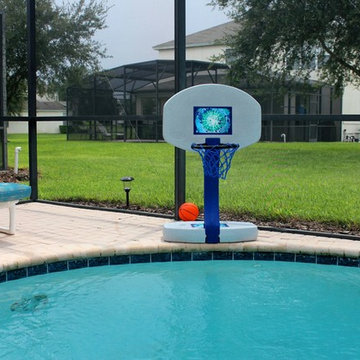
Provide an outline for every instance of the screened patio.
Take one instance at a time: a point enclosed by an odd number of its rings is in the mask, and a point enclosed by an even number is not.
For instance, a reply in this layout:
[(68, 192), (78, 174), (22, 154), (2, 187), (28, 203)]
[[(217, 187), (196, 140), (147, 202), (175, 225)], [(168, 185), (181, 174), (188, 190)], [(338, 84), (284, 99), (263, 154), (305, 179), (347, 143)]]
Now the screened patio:
[[(162, 108), (164, 104), (175, 92), (175, 60), (154, 60), (121, 66), (95, 74), (88, 79), (82, 88), (69, 88), (67, 94), (67, 102), (68, 116), (88, 116), (88, 120), (74, 122), (70, 120), (67, 123), (67, 140), (77, 140), (81, 139), (88, 140), (145, 140), (158, 141), (162, 139)], [(225, 83), (225, 72), (228, 67), (224, 64), (199, 61), (186, 61), (186, 87), (208, 83)], [(102, 116), (101, 121), (93, 117)], [(110, 115), (109, 119), (103, 118)]]

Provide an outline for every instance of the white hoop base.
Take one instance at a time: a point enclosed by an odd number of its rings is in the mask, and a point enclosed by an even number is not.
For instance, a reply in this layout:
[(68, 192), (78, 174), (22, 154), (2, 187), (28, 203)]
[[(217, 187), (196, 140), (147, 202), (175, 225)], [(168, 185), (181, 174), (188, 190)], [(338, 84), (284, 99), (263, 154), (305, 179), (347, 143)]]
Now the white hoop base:
[[(163, 240), (167, 242), (198, 243), (205, 243), (205, 229), (202, 221), (178, 221), (176, 222), (166, 223), (163, 228)], [(237, 242), (256, 241), (258, 234), (258, 229), (254, 224), (247, 222), (236, 222), (229, 221), (220, 223), (220, 243), (230, 243)]]

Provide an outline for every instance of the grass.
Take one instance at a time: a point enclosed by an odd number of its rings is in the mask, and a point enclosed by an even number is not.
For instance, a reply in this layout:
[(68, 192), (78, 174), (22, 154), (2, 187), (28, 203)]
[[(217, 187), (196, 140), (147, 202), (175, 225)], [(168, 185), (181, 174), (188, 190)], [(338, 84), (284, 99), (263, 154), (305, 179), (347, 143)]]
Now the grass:
[[(360, 156), (360, 143), (259, 143), (239, 151), (235, 156), (226, 181), (220, 180), (220, 203), (221, 211), (241, 216), (245, 215), (266, 221), (312, 221), (335, 224), (353, 229), (360, 229), (359, 193), (360, 171), (358, 164)], [(174, 151), (172, 146), (164, 143), (130, 143), (114, 142), (66, 141), (64, 135), (38, 135), (38, 167), (40, 172), (39, 187), (39, 197), (43, 199), (67, 201), (87, 200), (92, 201), (109, 201), (115, 203), (125, 203), (125, 197), (120, 178), (124, 176), (131, 176), (135, 178), (130, 195), (131, 203), (146, 207), (173, 208), (174, 175), (173, 164)], [(203, 175), (200, 157), (194, 153), (187, 153), (187, 200), (203, 206)], [(9, 135), (9, 161), (12, 166), (15, 146), (22, 146), (20, 157), (20, 167), (28, 167), (27, 137), (23, 135)]]

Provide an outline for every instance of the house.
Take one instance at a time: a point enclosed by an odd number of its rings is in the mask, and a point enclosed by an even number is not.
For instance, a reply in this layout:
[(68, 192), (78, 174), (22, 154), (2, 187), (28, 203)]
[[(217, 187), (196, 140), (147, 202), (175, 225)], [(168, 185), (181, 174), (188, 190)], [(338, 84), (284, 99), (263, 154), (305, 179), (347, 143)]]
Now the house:
[[(68, 122), (67, 139), (117, 140), (161, 140), (162, 116), (162, 106), (175, 92), (174, 42), (170, 41), (153, 47), (159, 52), (159, 59), (120, 66), (94, 74), (84, 82), (83, 88), (68, 88), (67, 110), (69, 116), (88, 116), (88, 120), (80, 122)], [(316, 115), (340, 115), (342, 110), (342, 99), (333, 97), (332, 87), (312, 81), (306, 92), (301, 82), (292, 86), (285, 94), (270, 86), (259, 89), (250, 88), (245, 79), (239, 87), (254, 96), (260, 102), (264, 115), (297, 115), (293, 117), (264, 118), (262, 126), (262, 141), (281, 141), (284, 133), (288, 141), (339, 141), (342, 136), (341, 122), (316, 118)], [(227, 54), (223, 39), (226, 34), (236, 31), (238, 27), (234, 22), (230, 22), (186, 36), (186, 86), (208, 83), (227, 83), (226, 77), (229, 67), (225, 62), (211, 62), (215, 55)], [(92, 116), (109, 116), (100, 121)], [(301, 116), (305, 114), (314, 116), (311, 117)]]
[[(289, 93), (284, 96), (280, 96), (275, 92), (264, 93), (260, 96), (252, 94), (260, 102), (264, 114), (319, 114), (323, 115), (348, 114), (360, 114), (360, 88), (356, 88), (350, 85), (346, 87), (342, 98), (335, 98), (332, 93), (332, 88), (325, 84), (311, 92), (305, 93), (299, 89), (289, 89)], [(191, 34), (186, 37), (186, 59), (191, 60), (209, 61), (220, 55), (225, 55), (225, 62), (228, 52), (223, 38), (227, 35), (237, 31), (239, 25), (232, 21), (207, 29)], [(360, 130), (360, 124), (357, 122), (343, 122), (340, 130), (337, 125), (331, 130), (338, 139), (344, 140), (344, 135), (348, 134), (354, 136), (359, 140)], [(159, 52), (159, 59), (173, 59), (174, 55), (174, 41), (169, 41), (152, 47)], [(243, 89), (244, 90), (252, 93), (251, 89), (247, 89), (245, 83)], [(309, 127), (309, 134), (313, 133), (314, 125), (312, 123), (312, 131)], [(305, 124), (298, 123), (299, 130)], [(323, 131), (323, 125), (315, 131)], [(300, 136), (299, 141), (308, 137)], [(309, 141), (314, 137), (309, 135)], [(326, 135), (323, 139), (327, 139)]]
[[(347, 114), (351, 115), (356, 114), (360, 114), (360, 87), (356, 88), (356, 87), (352, 85), (348, 85), (344, 90), (342, 101), (342, 114)], [(343, 122), (342, 127), (342, 140), (348, 140), (355, 139), (360, 140), (360, 122)]]
[[(153, 140), (157, 141), (162, 139), (162, 109), (164, 104), (175, 92), (175, 60), (158, 60), (123, 65), (94, 74), (85, 80), (82, 88), (68, 88), (67, 95), (67, 107), (69, 116), (87, 116), (88, 120), (73, 122), (69, 120), (67, 134), (68, 140), (76, 139), (99, 140)], [(208, 83), (217, 83), (224, 78), (224, 71), (228, 69), (227, 65), (209, 62), (186, 60), (186, 76), (187, 86)], [(92, 117), (99, 116), (109, 116), (100, 120)]]
[[(37, 101), (37, 116), (40, 117), (66, 116), (66, 104), (55, 99), (43, 98), (39, 97)], [(60, 133), (60, 125), (63, 125), (64, 121), (39, 121), (37, 124), (37, 133)], [(28, 123), (25, 121), (9, 121), (8, 123), (7, 134), (28, 133)], [(20, 114), (20, 116), (28, 116), (27, 110), (23, 110)]]
[[(232, 21), (191, 34), (186, 37), (186, 60), (211, 61), (214, 56), (222, 55), (226, 51), (223, 40), (226, 35), (235, 32), (238, 28), (240, 26)], [(174, 40), (157, 45), (152, 48), (160, 53), (158, 59), (170, 60), (174, 60)]]

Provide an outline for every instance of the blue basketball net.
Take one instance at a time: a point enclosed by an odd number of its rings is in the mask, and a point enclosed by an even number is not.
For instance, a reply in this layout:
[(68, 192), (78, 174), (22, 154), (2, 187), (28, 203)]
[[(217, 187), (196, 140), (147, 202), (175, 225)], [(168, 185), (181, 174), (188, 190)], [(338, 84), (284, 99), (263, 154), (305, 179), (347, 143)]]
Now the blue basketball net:
[(227, 174), (231, 166), (231, 162), (234, 154), (239, 148), (239, 144), (219, 144), (215, 145), (201, 144), (192, 144), (191, 148), (199, 153), (202, 159), (204, 175), (216, 178), (226, 179)]

